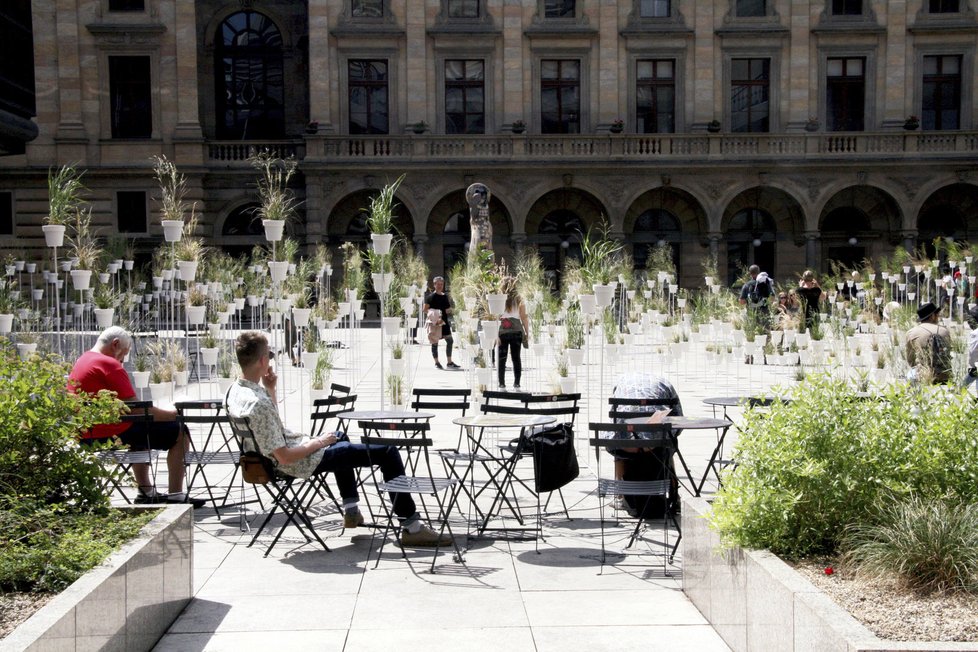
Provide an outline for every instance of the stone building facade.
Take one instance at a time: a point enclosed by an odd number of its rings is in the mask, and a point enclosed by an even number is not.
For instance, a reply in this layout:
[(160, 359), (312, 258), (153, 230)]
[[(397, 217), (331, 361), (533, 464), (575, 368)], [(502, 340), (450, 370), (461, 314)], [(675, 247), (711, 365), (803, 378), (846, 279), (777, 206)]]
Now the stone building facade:
[(978, 24), (973, 0), (711, 0), (516, 0), (36, 0), (32, 3), (37, 136), (21, 154), (0, 158), (0, 202), (11, 218), (0, 226), (0, 246), (41, 250), (47, 169), (71, 162), (84, 169), (95, 223), (103, 232), (130, 235), (146, 250), (161, 239), (150, 157), (165, 154), (186, 174), (208, 243), (239, 252), (262, 240), (249, 214), (257, 196), (248, 155), (266, 149), (301, 160), (295, 190), (303, 203), (292, 231), (306, 244), (366, 239), (361, 210), (384, 183), (406, 174), (399, 194), (398, 227), (438, 273), (463, 253), (468, 234), (464, 189), (475, 180), (491, 188), (495, 244), (502, 255), (535, 245), (551, 268), (577, 253), (578, 232), (607, 219), (612, 234), (626, 242), (640, 268), (655, 243), (670, 244), (683, 286), (702, 283), (701, 259), (713, 252), (730, 281), (740, 266), (756, 261), (780, 280), (835, 259), (850, 263), (947, 236), (965, 240), (978, 236), (978, 95), (975, 67)]

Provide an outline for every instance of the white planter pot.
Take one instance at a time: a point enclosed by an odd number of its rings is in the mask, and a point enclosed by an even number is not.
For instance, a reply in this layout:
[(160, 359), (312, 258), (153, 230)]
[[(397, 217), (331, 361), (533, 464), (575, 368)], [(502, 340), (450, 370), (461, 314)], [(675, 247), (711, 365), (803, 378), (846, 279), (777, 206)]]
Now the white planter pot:
[(97, 277), (100, 284), (105, 284), (109, 283), (110, 278), (110, 274), (107, 272), (99, 273)]
[(327, 397), (329, 390), (325, 389), (310, 389), (309, 392), (310, 400), (313, 401), (323, 398)]
[(270, 324), (275, 325), (281, 325), (283, 320), (283, 314), (279, 311), (269, 311), (268, 313)]
[(591, 294), (581, 294), (578, 298), (582, 313), (589, 315), (594, 314), (596, 310), (597, 304), (595, 295)]
[(45, 237), (46, 245), (49, 247), (62, 247), (63, 245), (66, 228), (66, 225), (49, 224), (41, 227)]
[(488, 304), (488, 308), (490, 315), (499, 316), (505, 311), (505, 307), (507, 296), (506, 294), (488, 294), (486, 298)]
[(567, 394), (576, 392), (576, 378), (568, 376), (559, 378), (559, 382), (561, 393)]
[(405, 314), (409, 316), (412, 314), (414, 306), (414, 300), (409, 297), (401, 297), (398, 299), (400, 308)]
[(499, 321), (493, 320), (485, 320), (481, 321), (482, 327), (488, 346), (493, 346), (498, 336), (500, 325)]
[(236, 311), (240, 311), (244, 309), (246, 299), (243, 297), (234, 297), (234, 306)]
[(395, 337), (398, 335), (401, 323), (401, 317), (384, 317), (382, 320), (382, 326), (385, 335), (389, 337)]
[(132, 374), (133, 378), (133, 382), (134, 388), (139, 389), (147, 388), (150, 375), (150, 371), (133, 371)]
[(281, 283), (287, 278), (289, 262), (285, 261), (269, 261), (267, 262), (272, 282), (276, 284)]
[(231, 386), (234, 382), (234, 378), (224, 377), (219, 377), (218, 380), (219, 391), (222, 396), (226, 395)]
[(89, 289), (91, 280), (92, 270), (87, 270), (77, 269), (71, 271), (72, 284), (75, 290), (80, 291)]
[(94, 311), (96, 324), (99, 329), (105, 329), (112, 325), (114, 314), (114, 308), (103, 309), (97, 307)]
[(400, 359), (390, 359), (390, 373), (400, 376), (403, 376), (406, 368), (406, 360), (402, 358)]
[(248, 306), (253, 308), (259, 306), (259, 298), (255, 295), (248, 295), (246, 298)]
[(175, 386), (182, 387), (188, 385), (189, 373), (186, 369), (182, 371), (173, 371)]
[(34, 354), (37, 348), (37, 343), (17, 343), (17, 348), (18, 354), (21, 360), (26, 360), (33, 354)]
[(377, 293), (386, 295), (389, 291), (391, 283), (393, 279), (393, 273), (388, 272), (384, 273), (372, 273), (371, 275), (374, 289)]
[(613, 285), (594, 284), (592, 287), (594, 293), (597, 306), (604, 308), (611, 306), (612, 302), (613, 302), (615, 289)]
[(206, 310), (206, 306), (194, 306), (188, 305), (186, 308), (187, 319), (189, 324), (194, 325), (199, 325), (204, 323), (204, 321)]
[(476, 381), (478, 385), (489, 387), (491, 383), (493, 369), (489, 368), (476, 368), (475, 373)]
[(306, 371), (311, 372), (315, 369), (319, 359), (319, 352), (304, 352), (301, 353), (302, 365)]
[(202, 347), (200, 350), (201, 361), (202, 365), (210, 367), (211, 366), (216, 366), (220, 349), (217, 347)]
[(530, 345), (532, 351), (535, 356), (541, 356), (545, 354), (547, 346), (544, 342), (535, 342)]
[[(210, 335), (216, 338), (219, 338), (221, 329), (221, 323), (208, 323), (207, 326)], [(221, 320), (225, 322), (226, 324), (226, 320)]]
[(371, 237), (374, 254), (383, 255), (389, 254), (393, 236), (392, 234), (380, 234), (372, 233)]
[(350, 300), (351, 310), (358, 313), (362, 307), (362, 299), (358, 298), (354, 298)]
[(123, 268), (127, 271), (132, 271), (134, 267), (134, 260), (124, 260), (123, 263)]
[(6, 314), (0, 314), (0, 333), (4, 334), (12, 332), (12, 324), (14, 316), (11, 312)]
[(43, 289), (33, 289), (32, 294), (33, 300), (38, 301), (40, 301), (43, 297)]
[(356, 312), (356, 317), (358, 321), (362, 322), (365, 316), (365, 309), (358, 309)]
[(285, 224), (284, 220), (278, 220), (262, 219), (266, 239), (270, 242), (277, 242), (282, 240), (284, 233), (284, 228)]
[(162, 220), (162, 226), (163, 228), (165, 241), (172, 243), (179, 242), (182, 238), (184, 223), (182, 220)]
[(347, 316), (350, 312), (351, 307), (349, 302), (338, 302), (337, 307), (337, 315), (341, 318)]
[(571, 365), (579, 366), (583, 364), (584, 360), (585, 350), (578, 348), (568, 348), (566, 351), (568, 363)]
[(162, 401), (166, 399), (169, 386), (169, 383), (149, 383), (148, 385), (151, 394), (151, 398), (154, 403)]
[(188, 283), (192, 283), (195, 279), (198, 267), (198, 261), (178, 261), (178, 266), (180, 279)]
[(307, 308), (292, 308), (292, 318), (296, 327), (301, 328), (307, 327), (309, 323), (311, 313), (311, 309)]

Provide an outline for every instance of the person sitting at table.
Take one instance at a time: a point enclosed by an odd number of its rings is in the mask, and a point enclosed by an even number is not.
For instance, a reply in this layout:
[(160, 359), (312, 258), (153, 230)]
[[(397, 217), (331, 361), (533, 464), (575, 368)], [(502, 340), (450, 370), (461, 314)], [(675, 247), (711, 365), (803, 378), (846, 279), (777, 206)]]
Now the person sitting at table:
[(947, 384), (951, 379), (951, 357), (952, 345), (950, 331), (939, 323), (940, 308), (931, 302), (927, 302), (918, 308), (918, 325), (909, 330), (906, 337), (906, 359), (911, 367), (907, 378), (912, 382)]
[[(117, 437), (132, 450), (139, 451), (150, 449), (167, 451), (167, 461), (169, 494), (158, 493), (150, 475), (149, 464), (143, 463), (131, 465), (139, 488), (134, 503), (190, 503), (196, 508), (204, 507), (206, 501), (199, 499), (188, 499), (182, 488), (185, 475), (184, 457), (189, 445), (189, 432), (175, 423), (176, 411), (154, 407), (149, 408), (153, 421), (95, 425), (81, 436), (82, 445), (87, 445)], [(113, 326), (104, 330), (99, 336), (93, 348), (80, 356), (69, 373), (67, 389), (73, 393), (95, 394), (102, 390), (114, 392), (119, 400), (130, 401), (136, 399), (136, 393), (122, 364), (132, 345), (132, 336), (123, 327)]]
[[(235, 342), (235, 349), (242, 376), (229, 389), (226, 399), (226, 409), (230, 416), (247, 418), (261, 452), (272, 461), (280, 471), (297, 478), (304, 478), (332, 472), (335, 476), (342, 502), (344, 528), (357, 528), (365, 521), (359, 509), (359, 499), (354, 469), (378, 464), (385, 481), (404, 475), (404, 466), (397, 448), (387, 446), (369, 446), (351, 443), (342, 432), (329, 433), (313, 438), (284, 428), (276, 406), (277, 376), (270, 365), (270, 354), (268, 342), (264, 334), (254, 331), (241, 333)], [(400, 539), (403, 546), (447, 546), (453, 544), (448, 533), (440, 535), (423, 523), (410, 494), (391, 493), (393, 511), (401, 519), (402, 531)]]

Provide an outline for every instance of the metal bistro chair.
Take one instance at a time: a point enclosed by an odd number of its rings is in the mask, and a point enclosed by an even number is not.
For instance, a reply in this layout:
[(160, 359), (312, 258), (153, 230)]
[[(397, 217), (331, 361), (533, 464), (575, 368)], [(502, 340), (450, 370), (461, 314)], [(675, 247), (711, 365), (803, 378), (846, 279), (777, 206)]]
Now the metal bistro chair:
[(348, 424), (342, 415), (355, 409), (357, 395), (349, 393), (350, 388), (342, 385), (332, 384), (330, 396), (312, 401), (314, 410), (311, 414), (311, 437), (317, 437), (322, 435), (330, 419), (337, 418), (337, 429), (345, 433), (348, 429)]
[[(133, 503), (124, 490), (123, 484), (134, 464), (149, 464), (151, 468), (151, 479), (155, 486), (158, 457), (159, 451), (150, 448), (147, 434), (147, 445), (145, 450), (132, 450), (128, 448), (108, 448), (99, 450), (95, 453), (96, 457), (102, 464), (110, 469), (103, 486), (103, 491), (115, 491), (129, 504)], [(127, 401), (128, 413), (120, 415), (120, 423), (153, 422), (153, 416), (149, 410), (152, 406), (152, 401)]]
[[(645, 500), (625, 549), (630, 548), (638, 537), (653, 498), (661, 498), (665, 514), (662, 519), (663, 544), (669, 551), (668, 557), (663, 557), (663, 570), (666, 571), (666, 564), (673, 560), (681, 538), (681, 528), (674, 514), (668, 507), (672, 482), (671, 457), (676, 453), (675, 442), (671, 426), (667, 424), (632, 424), (591, 422), (588, 427), (592, 435), (588, 442), (595, 448), (601, 534), (601, 564), (606, 563), (605, 520), (605, 504), (608, 497), (614, 498), (619, 495), (646, 496)], [(666, 470), (666, 479), (629, 481), (602, 477), (600, 452), (622, 449), (638, 449), (651, 452), (655, 451)], [(669, 548), (668, 527), (669, 519), (680, 533), (675, 543)], [(612, 434), (612, 438), (602, 438), (601, 433)]]
[(232, 430), (237, 437), (241, 453), (254, 452), (260, 455), (270, 478), (265, 486), (274, 504), (256, 530), (248, 547), (252, 546), (270, 522), (276, 511), (281, 510), (286, 520), (264, 553), (266, 558), (291, 523), (301, 533), (307, 542), (312, 542), (314, 538), (327, 552), (331, 550), (317, 532), (307, 513), (310, 495), (318, 495), (316, 482), (303, 480), (279, 471), (275, 462), (261, 451), (256, 438), (247, 418), (228, 415), (228, 420)]
[[(609, 413), (609, 419), (617, 422), (632, 418), (638, 418), (652, 415), (656, 412), (666, 408), (673, 409), (680, 405), (679, 397), (655, 398), (640, 397), (636, 398), (610, 397), (608, 401), (610, 406)], [(691, 494), (697, 495), (697, 484), (692, 475), (691, 471), (678, 447), (678, 437), (682, 430), (673, 428), (672, 435), (675, 439), (675, 456), (679, 459), (690, 485), (688, 489)], [(680, 482), (677, 475), (676, 482)]]
[[(443, 411), (458, 411), (463, 418), (470, 406), (471, 389), (420, 388), (416, 387), (412, 390), (413, 399), (410, 405), (412, 409), (419, 412), (428, 410)], [(455, 448), (456, 451), (461, 450), (464, 436), (464, 430), (460, 425), (458, 442)]]
[[(377, 569), (388, 536), (392, 530), (400, 546), (400, 527), (393, 524), (396, 516), (391, 503), (382, 494), (407, 494), (430, 495), (434, 497), (438, 507), (437, 518), (433, 519), (431, 514), (425, 514), (431, 525), (437, 524), (439, 537), (448, 529), (455, 552), (453, 560), (464, 564), (464, 558), (452, 531), (449, 518), (458, 493), (453, 489), (458, 482), (455, 478), (437, 478), (432, 475), (429, 450), (433, 443), (429, 435), (430, 425), (426, 422), (398, 422), (360, 421), (358, 425), (364, 433), (360, 440), (367, 446), (392, 446), (404, 451), (408, 458), (405, 462), (405, 468), (414, 468), (426, 472), (426, 475), (404, 475), (379, 482), (376, 477), (376, 466), (370, 465), (370, 475), (376, 485), (386, 517), (386, 525), (382, 536), (375, 563)], [(434, 574), (438, 551), (436, 546), (430, 570)], [(401, 545), (402, 557), (407, 558), (403, 545)]]

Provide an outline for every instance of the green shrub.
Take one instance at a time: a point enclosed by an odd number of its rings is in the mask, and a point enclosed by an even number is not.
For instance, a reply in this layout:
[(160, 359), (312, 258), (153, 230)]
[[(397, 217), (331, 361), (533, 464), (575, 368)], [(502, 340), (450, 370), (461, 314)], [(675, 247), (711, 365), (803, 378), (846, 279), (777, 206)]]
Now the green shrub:
[(883, 501), (873, 518), (863, 523), (856, 523), (847, 528), (842, 544), (845, 561), (861, 573), (875, 577), (894, 577), (912, 589), (930, 591), (978, 591), (978, 504), (963, 504), (957, 501), (927, 500), (915, 495), (901, 501)]
[(0, 495), (41, 503), (60, 502), (80, 510), (103, 510), (108, 503), (102, 489), (105, 470), (89, 450), (81, 448), (77, 443), (78, 433), (94, 424), (117, 422), (123, 405), (106, 391), (96, 396), (76, 396), (65, 391), (69, 367), (55, 356), (34, 356), (22, 362), (10, 344), (4, 340), (0, 344), (0, 376), (4, 390), (0, 394)]
[(824, 375), (813, 375), (793, 390), (790, 403), (773, 405), (769, 411), (747, 411), (734, 457), (739, 465), (727, 475), (714, 503), (711, 524), (719, 531), (723, 544), (768, 549), (788, 557), (835, 553), (844, 528), (867, 519), (881, 495), (902, 496), (915, 494), (926, 500), (949, 498), (971, 504), (978, 498), (978, 405), (966, 394), (949, 395), (944, 388), (927, 388), (917, 392), (902, 384), (886, 388), (878, 400), (859, 400), (849, 385)]

